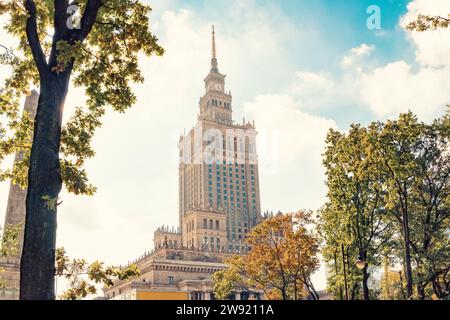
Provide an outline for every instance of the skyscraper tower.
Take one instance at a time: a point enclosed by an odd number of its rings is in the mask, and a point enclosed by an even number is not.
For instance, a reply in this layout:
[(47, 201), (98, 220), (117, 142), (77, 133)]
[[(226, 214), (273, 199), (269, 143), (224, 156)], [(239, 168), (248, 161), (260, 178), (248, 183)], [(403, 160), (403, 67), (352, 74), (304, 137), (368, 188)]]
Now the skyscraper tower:
[(186, 135), (180, 137), (179, 150), (180, 161), (179, 168), (179, 216), (183, 237), (183, 245), (189, 247), (193, 246), (197, 247), (204, 246), (216, 249), (241, 250), (245, 247), (244, 243), (245, 235), (260, 221), (261, 217), (258, 164), (256, 149), (256, 133), (254, 123), (244, 122), (238, 125), (232, 118), (232, 97), (231, 92), (225, 90), (225, 75), (219, 72), (216, 45), (215, 31), (213, 25), (212, 36), (212, 54), (210, 71), (204, 80), (205, 86), (205, 93), (200, 99), (198, 120), (196, 126)]
[[(0, 279), (6, 282), (6, 287), (0, 290), (0, 300), (5, 299), (18, 299), (19, 290), (20, 260), (23, 242), (23, 228), (19, 237), (17, 250), (15, 250), (6, 257), (0, 257)], [(2, 227), (15, 226), (24, 222), (26, 214), (26, 200), (27, 190), (12, 182), (11, 180), (4, 225)], [(31, 118), (34, 119), (36, 114), (39, 96), (38, 92), (33, 90), (29, 96), (27, 96), (25, 100), (24, 111), (28, 113)], [(17, 152), (14, 160), (14, 164), (23, 159), (23, 152)]]

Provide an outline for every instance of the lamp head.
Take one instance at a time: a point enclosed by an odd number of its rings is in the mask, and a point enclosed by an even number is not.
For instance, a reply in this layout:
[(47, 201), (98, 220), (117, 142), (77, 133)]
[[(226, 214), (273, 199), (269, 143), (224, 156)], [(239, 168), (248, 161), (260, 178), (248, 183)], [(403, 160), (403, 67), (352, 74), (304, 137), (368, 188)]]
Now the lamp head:
[(363, 270), (366, 267), (367, 263), (365, 260), (360, 257), (359, 257), (357, 261), (356, 260), (356, 265), (359, 270)]

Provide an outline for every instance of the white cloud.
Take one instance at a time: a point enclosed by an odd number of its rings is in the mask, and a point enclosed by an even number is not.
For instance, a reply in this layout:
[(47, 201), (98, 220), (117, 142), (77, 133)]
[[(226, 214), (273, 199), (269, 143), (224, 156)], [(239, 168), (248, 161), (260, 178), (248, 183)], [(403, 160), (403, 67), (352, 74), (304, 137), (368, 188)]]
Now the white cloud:
[(264, 206), (275, 210), (290, 211), (302, 209), (317, 209), (322, 205), (325, 198), (324, 173), (321, 155), (324, 151), (326, 134), (330, 128), (337, 128), (336, 123), (332, 120), (316, 116), (303, 112), (293, 98), (287, 95), (261, 95), (244, 105), (245, 112), (255, 120), (258, 131), (261, 137), (258, 142), (258, 149), (260, 158), (261, 176), (261, 198)]
[[(450, 37), (450, 28), (445, 29), (439, 29), (434, 31), (420, 32), (412, 32), (407, 34), (416, 47), (416, 59), (421, 65), (428, 66), (450, 66)], [(438, 16), (447, 17), (450, 12), (449, 0), (436, 0), (432, 1), (426, 0), (415, 0), (408, 4), (408, 11), (402, 19), (400, 25), (405, 26), (411, 21), (415, 20), (418, 14), (424, 14), (434, 16)]]
[[(415, 47), (416, 61), (419, 66), (415, 71), (412, 65), (404, 61), (398, 61), (390, 63), (385, 66), (364, 73), (361, 78), (361, 97), (377, 116), (381, 118), (396, 116), (401, 112), (411, 110), (425, 120), (430, 120), (442, 114), (445, 110), (445, 105), (450, 104), (450, 28), (433, 31), (431, 30), (424, 32), (407, 32), (407, 37)], [(416, 18), (418, 14), (440, 15), (445, 17), (450, 13), (449, 0), (414, 0), (408, 4), (407, 12), (402, 18), (400, 23), (403, 27)]]
[[(375, 46), (364, 43), (357, 47), (350, 49), (341, 62), (343, 74), (335, 75), (323, 72), (298, 72), (290, 88), (290, 92), (299, 102), (302, 108), (306, 110), (318, 110), (326, 108), (340, 108), (345, 105), (359, 105), (371, 111), (378, 120), (396, 116), (400, 113), (410, 110), (417, 114), (421, 119), (428, 121), (443, 114), (446, 105), (450, 103), (450, 28), (444, 30), (421, 32), (405, 32), (407, 37), (416, 50), (416, 67), (405, 61), (393, 61), (383, 66), (373, 67), (368, 63), (368, 58), (375, 50)], [(401, 20), (402, 27), (416, 18), (419, 13), (446, 16), (449, 12), (448, 0), (429, 1), (425, 0), (414, 0), (408, 6), (408, 11)]]
[(373, 111), (380, 118), (395, 116), (399, 113), (411, 110), (424, 120), (430, 120), (443, 112), (446, 104), (450, 103), (450, 68), (435, 69), (429, 68), (420, 68), (417, 72), (413, 72), (411, 66), (404, 61), (398, 61), (364, 74), (361, 80), (361, 96), (365, 102)]
[(362, 57), (367, 56), (368, 56), (375, 50), (375, 46), (373, 45), (368, 45), (364, 43), (358, 47), (352, 48), (349, 53), (349, 54), (345, 56), (342, 60), (342, 66), (346, 67), (351, 66), (356, 62), (360, 61)]

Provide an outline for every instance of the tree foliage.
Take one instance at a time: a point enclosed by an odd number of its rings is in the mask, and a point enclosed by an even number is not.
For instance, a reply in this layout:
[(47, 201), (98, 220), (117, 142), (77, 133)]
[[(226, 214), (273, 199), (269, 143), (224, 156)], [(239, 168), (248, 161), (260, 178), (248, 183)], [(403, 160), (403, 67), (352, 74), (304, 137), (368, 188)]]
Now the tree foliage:
[[(366, 129), (358, 125), (353, 125), (347, 135), (337, 131), (331, 130), (327, 138), (327, 147), (324, 157), (324, 165), (326, 169), (329, 202), (321, 209), (319, 228), (326, 244), (323, 252), (328, 261), (333, 261), (332, 269), (341, 269), (342, 263), (347, 263), (347, 270), (349, 274), (351, 297), (355, 298), (356, 291), (360, 289), (359, 282), (363, 284), (363, 294), (365, 299), (369, 299), (368, 283), (370, 275), (369, 265), (375, 265), (381, 248), (392, 238), (392, 227), (390, 222), (386, 217), (385, 202), (386, 188), (383, 182), (383, 174), (376, 165), (370, 145), (370, 138)], [(343, 279), (339, 276), (340, 272), (335, 272), (335, 280), (341, 294)], [(366, 267), (361, 271), (354, 267), (358, 258), (366, 262)], [(342, 254), (342, 246), (345, 246)]]
[[(329, 290), (338, 298), (343, 299), (344, 274), (343, 265), (345, 260), (347, 283), (352, 298), (357, 298), (360, 283), (368, 283), (368, 268), (375, 272), (386, 256), (389, 263), (402, 266), (405, 283), (405, 298), (429, 299), (433, 294), (441, 299), (448, 297), (450, 260), (448, 235), (450, 208), (449, 204), (450, 146), (450, 123), (448, 114), (428, 124), (421, 122), (411, 112), (400, 115), (398, 119), (372, 123), (366, 128), (354, 124), (348, 133), (342, 133), (331, 130), (327, 139), (327, 149), (324, 156), (324, 164), (327, 170), (328, 202), (320, 212), (319, 229), (324, 240), (323, 255), (329, 266)], [(367, 264), (361, 273), (355, 266), (356, 259), (363, 259)], [(365, 292), (364, 298), (369, 298), (372, 294)]]
[(120, 268), (112, 266), (105, 266), (103, 262), (96, 261), (92, 263), (88, 263), (83, 259), (71, 259), (68, 257), (64, 248), (58, 248), (56, 254), (56, 277), (63, 277), (69, 280), (69, 287), (59, 298), (63, 300), (75, 300), (80, 298), (84, 298), (92, 294), (96, 294), (97, 290), (96, 286), (100, 284), (106, 287), (110, 287), (118, 280), (125, 280), (140, 275), (140, 271), (136, 265), (131, 265), (126, 268)]
[(266, 297), (274, 299), (291, 300), (303, 299), (309, 296), (314, 299), (319, 298), (315, 290), (310, 277), (319, 265), (318, 252), (319, 246), (317, 237), (306, 226), (312, 223), (311, 212), (298, 212), (294, 214), (280, 214), (266, 220), (254, 228), (245, 239), (250, 251), (244, 255), (236, 255), (227, 260), (229, 268), (214, 275), (215, 284), (214, 291), (217, 297), (226, 299), (232, 290), (247, 290), (254, 288), (264, 291)]
[[(130, 0), (80, 1), (74, 2), (84, 14), (80, 29), (67, 29), (67, 21), (71, 18), (67, 13), (68, 1), (0, 1), (0, 15), (7, 15), (11, 18), (5, 27), (6, 31), (17, 38), (19, 43), (18, 48), (9, 48), (0, 44), (0, 63), (12, 67), (12, 74), (5, 82), (0, 94), (0, 115), (6, 115), (8, 120), (5, 128), (10, 134), (0, 140), (0, 161), (6, 156), (21, 151), (26, 152), (23, 160), (16, 166), (14, 171), (3, 169), (0, 173), (0, 181), (11, 178), (25, 188), (27, 184), (27, 177), (33, 122), (27, 115), (23, 115), (20, 104), (21, 98), (30, 91), (32, 85), (40, 87), (41, 83), (39, 67), (61, 73), (70, 67), (74, 86), (83, 88), (87, 99), (85, 104), (77, 107), (73, 115), (62, 130), (61, 143), (61, 177), (68, 191), (77, 194), (93, 195), (95, 188), (88, 182), (87, 173), (83, 167), (86, 160), (96, 155), (91, 145), (95, 130), (101, 126), (101, 119), (108, 105), (118, 112), (123, 112), (137, 101), (130, 84), (144, 81), (138, 65), (139, 53), (161, 55), (164, 51), (157, 43), (157, 39), (149, 30), (149, 15), (151, 8), (140, 1)], [(27, 19), (31, 17), (35, 20), (36, 26), (35, 30), (27, 32)], [(88, 13), (92, 18), (91, 30), (87, 30)], [(91, 12), (96, 7), (97, 12)]]
[(429, 30), (436, 30), (440, 28), (448, 28), (450, 21), (450, 13), (448, 17), (434, 16), (420, 14), (415, 21), (410, 22), (406, 27), (407, 30), (412, 31), (416, 31), (421, 32)]
[[(5, 257), (17, 255), (19, 251), (19, 238), (23, 228), (23, 224), (19, 224), (15, 225), (6, 225), (3, 229), (0, 225), (0, 236), (1, 240), (0, 249), (0, 258)], [(0, 277), (0, 289), (5, 288), (6, 282)], [(4, 269), (0, 268), (0, 275), (3, 270)]]
[(1, 240), (0, 253), (0, 257), (12, 256), (17, 254), (20, 251), (19, 244), (20, 243), (19, 238), (23, 227), (23, 223), (15, 225), (6, 225), (3, 230), (0, 226), (0, 231), (2, 231), (0, 234)]

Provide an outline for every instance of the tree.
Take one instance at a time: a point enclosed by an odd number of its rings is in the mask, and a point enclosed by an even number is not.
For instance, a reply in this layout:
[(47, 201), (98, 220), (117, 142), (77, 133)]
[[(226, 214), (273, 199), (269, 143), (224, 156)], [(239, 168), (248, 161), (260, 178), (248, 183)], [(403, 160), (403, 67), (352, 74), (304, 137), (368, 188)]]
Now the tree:
[(313, 299), (319, 299), (310, 277), (319, 266), (318, 251), (318, 239), (312, 232), (307, 229), (307, 225), (312, 223), (311, 212), (300, 212), (293, 214), (280, 214), (264, 221), (253, 229), (246, 238), (246, 242), (249, 247), (249, 252), (244, 255), (233, 256), (225, 262), (229, 265), (228, 271), (222, 271), (215, 275), (215, 294), (222, 298), (227, 297), (231, 289), (236, 287), (241, 289), (256, 288), (264, 291), (267, 298), (276, 298), (284, 300), (296, 300), (306, 298), (307, 294)]
[(213, 283), (213, 290), (216, 298), (220, 300), (224, 300), (228, 299), (231, 294), (234, 290), (240, 290), (244, 291), (249, 290), (250, 286), (245, 280), (245, 270), (244, 261), (241, 256), (235, 256), (231, 257), (226, 261), (228, 265), (228, 269), (215, 272), (212, 277)]
[[(111, 106), (115, 111), (123, 112), (135, 103), (136, 98), (131, 89), (131, 83), (144, 81), (138, 66), (138, 54), (162, 54), (163, 50), (157, 43), (157, 39), (149, 30), (148, 15), (151, 9), (137, 0), (91, 0), (71, 2), (67, 0), (41, 1), (26, 0), (20, 1), (0, 1), (0, 14), (9, 14), (10, 20), (5, 27), (8, 32), (19, 39), (19, 54), (11, 53), (3, 54), (1, 61), (12, 65), (13, 71), (11, 77), (6, 81), (0, 97), (0, 114), (6, 114), (10, 120), (9, 125), (16, 133), (10, 140), (7, 148), (3, 145), (0, 156), (21, 150), (27, 151), (24, 157), (23, 165), (8, 175), (28, 187), (24, 241), (21, 263), (20, 299), (54, 299), (55, 254), (57, 207), (60, 203), (58, 197), (63, 184), (71, 193), (92, 195), (96, 189), (89, 183), (83, 165), (86, 159), (95, 154), (90, 145), (95, 129), (99, 127), (106, 107)], [(38, 85), (40, 94), (34, 128), (26, 124), (24, 117), (19, 116), (19, 97), (28, 91), (30, 84)], [(65, 100), (72, 77), (74, 86), (84, 87), (87, 99), (85, 106), (79, 107), (65, 128), (61, 127)], [(33, 131), (33, 141), (31, 151), (21, 144), (24, 135), (30, 136)]]
[(420, 14), (415, 21), (410, 22), (406, 27), (407, 30), (412, 31), (416, 31), (421, 32), (429, 30), (435, 30), (441, 28), (446, 28), (449, 26), (450, 22), (450, 13), (447, 18), (439, 16), (432, 16)]
[(396, 220), (401, 228), (401, 233), (403, 241), (405, 276), (407, 284), (406, 287), (408, 299), (413, 293), (413, 276), (411, 256), (410, 221), (412, 200), (411, 197), (411, 189), (415, 176), (415, 172), (417, 164), (416, 155), (420, 150), (420, 142), (419, 138), (422, 125), (418, 123), (412, 113), (407, 114), (402, 114), (398, 120), (388, 120), (386, 124), (376, 123), (371, 124), (369, 128), (370, 133), (373, 137), (374, 145), (373, 151), (375, 152), (381, 170), (387, 173), (386, 180), (388, 191), (386, 206), (389, 211)]
[[(441, 275), (448, 273), (450, 269), (450, 258), (448, 232), (450, 228), (450, 205), (449, 201), (450, 193), (450, 155), (449, 151), (450, 137), (449, 114), (435, 121), (430, 125), (425, 125), (420, 135), (421, 149), (417, 159), (418, 164), (414, 182), (412, 186), (413, 212), (411, 224), (415, 226), (411, 235), (411, 247), (415, 255), (417, 295), (421, 299), (426, 299), (426, 287)], [(433, 290), (437, 297), (444, 298), (449, 294), (441, 291), (439, 284), (433, 283)]]
[[(327, 261), (336, 264), (342, 256), (346, 257), (347, 269), (352, 289), (352, 297), (360, 282), (357, 275), (362, 275), (363, 298), (369, 301), (369, 266), (374, 266), (378, 264), (378, 257), (380, 250), (392, 238), (392, 225), (386, 217), (384, 205), (386, 189), (383, 183), (383, 172), (379, 170), (374, 163), (370, 146), (370, 139), (366, 129), (358, 125), (352, 125), (347, 135), (330, 129), (327, 139), (327, 146), (323, 162), (326, 169), (329, 203), (321, 210), (320, 217), (319, 229), (325, 242), (324, 256)], [(360, 271), (353, 266), (358, 259), (365, 262), (364, 268)], [(339, 273), (345, 272), (338, 266), (334, 264), (334, 277), (340, 277)], [(345, 253), (340, 252), (343, 245)], [(338, 287), (342, 287), (341, 280)]]
[[(365, 282), (365, 275), (360, 279), (355, 276), (355, 268), (348, 262), (357, 257), (377, 267), (387, 258), (389, 264), (402, 264), (404, 269), (399, 282), (402, 298), (413, 299), (448, 298), (450, 278), (449, 249), (450, 242), (448, 237), (450, 208), (450, 190), (449, 186), (450, 166), (450, 117), (449, 113), (429, 124), (419, 122), (416, 116), (410, 112), (400, 115), (398, 119), (372, 123), (366, 128), (353, 124), (347, 135), (331, 130), (328, 136), (324, 162), (327, 171), (328, 201), (320, 212), (318, 228), (325, 242), (322, 253), (330, 268), (328, 287), (335, 296), (343, 298), (343, 284), (347, 283), (350, 290), (350, 297), (354, 299), (354, 292), (359, 281)], [(406, 288), (403, 292), (403, 274), (406, 282)]]
[[(425, 299), (424, 288), (429, 282), (431, 274), (430, 268), (435, 269), (440, 259), (448, 257), (448, 237), (444, 236), (448, 229), (449, 209), (448, 205), (449, 171), (448, 163), (449, 129), (447, 116), (429, 125), (419, 122), (413, 113), (401, 114), (398, 120), (390, 120), (383, 124), (379, 123), (370, 125), (370, 129), (377, 137), (374, 151), (382, 170), (387, 173), (386, 182), (388, 188), (387, 207), (388, 211), (400, 228), (404, 256), (403, 257), (405, 272), (407, 297), (412, 298), (414, 283), (417, 287), (418, 298)], [(443, 264), (448, 268), (448, 259)], [(416, 267), (413, 271), (413, 261)]]
[(83, 259), (71, 259), (67, 256), (64, 248), (58, 248), (56, 252), (56, 277), (63, 277), (69, 280), (69, 288), (59, 297), (64, 300), (74, 300), (80, 298), (84, 298), (90, 294), (94, 294), (97, 292), (96, 285), (98, 284), (102, 284), (107, 287), (112, 286), (116, 280), (124, 280), (135, 277), (140, 275), (140, 271), (134, 263), (126, 268), (120, 268), (112, 266), (105, 267), (103, 262), (96, 261), (90, 264), (89, 264)]

